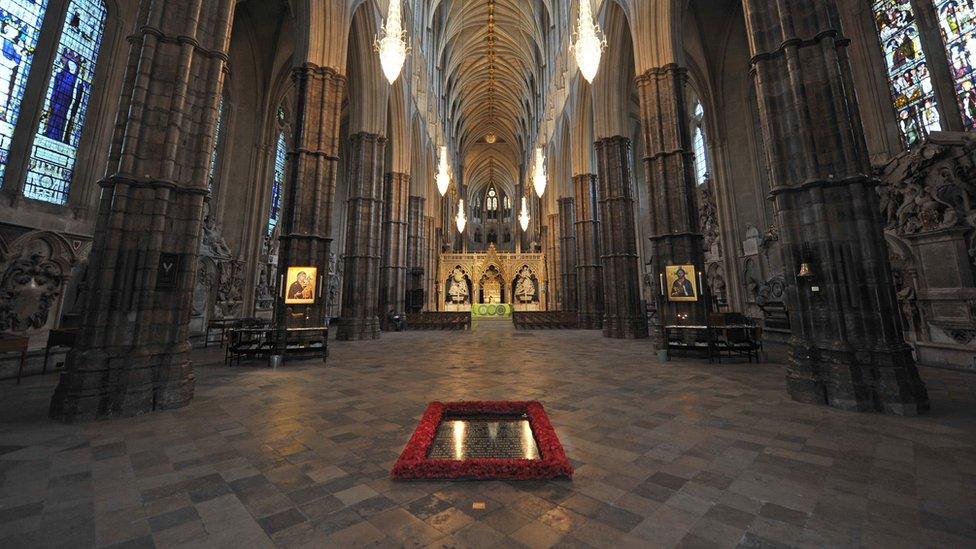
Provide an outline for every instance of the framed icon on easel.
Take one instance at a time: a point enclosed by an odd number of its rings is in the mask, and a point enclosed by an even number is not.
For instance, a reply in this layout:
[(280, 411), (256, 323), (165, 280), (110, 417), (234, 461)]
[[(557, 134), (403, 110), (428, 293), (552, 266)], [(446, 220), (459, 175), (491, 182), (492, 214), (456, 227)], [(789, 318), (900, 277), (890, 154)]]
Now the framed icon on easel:
[(669, 265), (665, 267), (666, 288), (668, 300), (674, 302), (694, 302), (698, 301), (699, 291), (695, 278), (695, 269), (694, 265)]
[(318, 279), (317, 275), (318, 271), (317, 267), (311, 266), (291, 266), (287, 268), (285, 280), (285, 305), (307, 305), (314, 304), (317, 296), (317, 290), (316, 286)]

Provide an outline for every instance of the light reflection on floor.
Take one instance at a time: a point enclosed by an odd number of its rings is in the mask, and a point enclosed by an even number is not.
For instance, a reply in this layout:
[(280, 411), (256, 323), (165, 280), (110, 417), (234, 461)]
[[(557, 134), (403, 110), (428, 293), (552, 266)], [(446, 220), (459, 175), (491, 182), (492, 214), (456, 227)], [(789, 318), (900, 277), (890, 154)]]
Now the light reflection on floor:
[(540, 459), (539, 451), (528, 420), (521, 418), (447, 418), (441, 422), (428, 454), (429, 459), (443, 459), (462, 460), (482, 458), (521, 459)]

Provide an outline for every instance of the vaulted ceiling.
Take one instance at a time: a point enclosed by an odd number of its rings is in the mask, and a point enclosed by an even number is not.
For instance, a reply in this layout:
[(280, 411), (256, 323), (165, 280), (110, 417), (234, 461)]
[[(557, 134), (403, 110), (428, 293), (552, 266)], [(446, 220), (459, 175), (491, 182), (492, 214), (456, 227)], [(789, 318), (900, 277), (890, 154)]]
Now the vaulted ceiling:
[(491, 181), (513, 190), (528, 142), (538, 123), (539, 81), (546, 50), (544, 29), (549, 19), (544, 0), (437, 0), (443, 23), (443, 33), (436, 52), (446, 97), (446, 118), (453, 130), (455, 150), (465, 169), (464, 181), (472, 191), (485, 186)]

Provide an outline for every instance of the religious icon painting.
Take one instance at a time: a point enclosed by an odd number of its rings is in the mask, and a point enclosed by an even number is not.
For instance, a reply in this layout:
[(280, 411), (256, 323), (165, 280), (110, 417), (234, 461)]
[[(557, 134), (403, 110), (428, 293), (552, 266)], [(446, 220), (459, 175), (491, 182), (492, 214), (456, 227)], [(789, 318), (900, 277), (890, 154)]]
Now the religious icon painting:
[(317, 268), (305, 266), (290, 266), (287, 270), (285, 282), (285, 305), (305, 305), (314, 304), (316, 297)]
[(692, 265), (669, 265), (665, 267), (665, 275), (669, 300), (675, 302), (694, 302), (698, 300), (698, 291), (695, 279), (695, 267)]

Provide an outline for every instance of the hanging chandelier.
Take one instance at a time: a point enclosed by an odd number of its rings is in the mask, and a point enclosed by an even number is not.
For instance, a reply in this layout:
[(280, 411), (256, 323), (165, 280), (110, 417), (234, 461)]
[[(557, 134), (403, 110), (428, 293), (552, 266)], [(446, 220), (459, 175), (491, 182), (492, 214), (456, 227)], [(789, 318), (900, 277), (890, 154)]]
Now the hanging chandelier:
[(396, 81), (403, 67), (406, 57), (410, 50), (406, 40), (407, 35), (402, 26), (400, 0), (390, 0), (386, 23), (381, 26), (374, 42), (374, 49), (379, 54), (382, 68), (385, 76), (391, 85)]
[(545, 166), (545, 157), (542, 147), (536, 148), (535, 163), (533, 181), (534, 187), (537, 195), (541, 198), (545, 192), (547, 184), (547, 176)]
[(441, 196), (444, 196), (448, 191), (450, 184), (450, 177), (448, 173), (448, 169), (447, 146), (440, 146), (440, 153), (438, 171), (436, 177), (436, 182), (438, 190)]
[(464, 211), (464, 203), (463, 199), (459, 199), (458, 210), (455, 220), (457, 228), (459, 233), (463, 233), (466, 225), (467, 221)]
[(521, 212), (519, 216), (520, 225), (523, 231), (527, 231), (529, 224), (531, 219), (529, 215), (527, 205), (527, 201), (524, 195), (521, 200)]
[(592, 83), (598, 71), (603, 50), (607, 47), (607, 41), (605, 36), (598, 25), (594, 23), (593, 17), (589, 0), (580, 0), (579, 18), (576, 33), (576, 41), (571, 47), (580, 70), (587, 82)]

